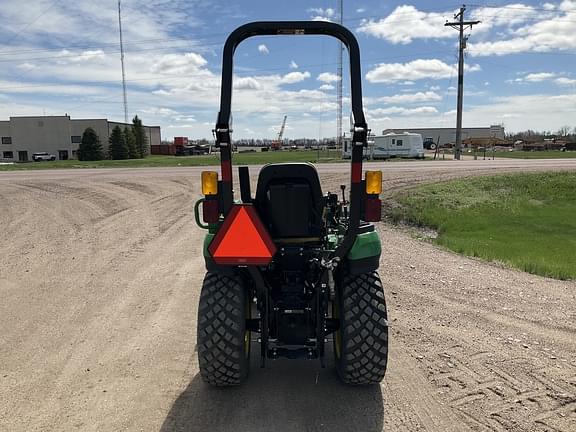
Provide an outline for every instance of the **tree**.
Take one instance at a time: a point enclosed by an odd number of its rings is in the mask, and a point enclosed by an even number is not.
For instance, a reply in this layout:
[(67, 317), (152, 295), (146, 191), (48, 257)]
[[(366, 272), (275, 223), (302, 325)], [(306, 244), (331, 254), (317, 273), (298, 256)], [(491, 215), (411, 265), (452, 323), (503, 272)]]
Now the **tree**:
[(560, 137), (567, 137), (570, 133), (570, 126), (566, 125), (560, 128), (557, 133)]
[(94, 129), (87, 127), (83, 133), (80, 145), (78, 151), (77, 155), (79, 160), (84, 161), (91, 161), (102, 160), (105, 156), (103, 148), (100, 142), (99, 138)]
[(132, 128), (125, 127), (123, 132), (125, 141), (127, 145), (128, 149), (129, 159), (136, 159), (140, 157), (139, 152), (136, 146), (136, 142), (134, 134)]
[(142, 123), (141, 118), (140, 120), (136, 115), (133, 120), (133, 132), (135, 140), (136, 148), (137, 153), (139, 158), (143, 158), (147, 156), (148, 152), (148, 140), (144, 129)]
[(128, 159), (129, 155), (128, 147), (123, 133), (119, 126), (115, 126), (109, 139), (109, 155), (110, 159), (118, 160), (119, 159)]

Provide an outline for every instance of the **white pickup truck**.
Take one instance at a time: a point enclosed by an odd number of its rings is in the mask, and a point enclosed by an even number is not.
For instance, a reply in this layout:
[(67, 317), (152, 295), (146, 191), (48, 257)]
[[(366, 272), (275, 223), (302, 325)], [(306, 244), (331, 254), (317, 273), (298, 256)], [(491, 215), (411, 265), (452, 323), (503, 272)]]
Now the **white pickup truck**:
[(56, 160), (56, 156), (52, 154), (50, 154), (46, 152), (36, 152), (38, 153), (33, 153), (32, 157), (33, 161), (52, 161)]

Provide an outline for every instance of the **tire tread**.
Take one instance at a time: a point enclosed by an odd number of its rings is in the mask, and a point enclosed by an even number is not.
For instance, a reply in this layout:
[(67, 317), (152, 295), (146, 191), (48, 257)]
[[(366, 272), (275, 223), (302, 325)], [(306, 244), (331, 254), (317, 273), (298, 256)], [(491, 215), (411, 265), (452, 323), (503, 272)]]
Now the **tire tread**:
[(217, 386), (228, 386), (239, 385), (246, 378), (248, 371), (248, 361), (245, 357), (244, 346), (245, 320), (245, 290), (240, 278), (209, 272), (204, 279), (199, 303), (197, 337), (198, 357), (201, 376), (206, 383)]
[(384, 293), (380, 279), (377, 271), (354, 276), (346, 275), (343, 280), (341, 290), (341, 335), (342, 339), (341, 356), (337, 361), (337, 366), (340, 377), (345, 383), (355, 385), (363, 385), (379, 383), (384, 377), (386, 371), (388, 354), (388, 323)]

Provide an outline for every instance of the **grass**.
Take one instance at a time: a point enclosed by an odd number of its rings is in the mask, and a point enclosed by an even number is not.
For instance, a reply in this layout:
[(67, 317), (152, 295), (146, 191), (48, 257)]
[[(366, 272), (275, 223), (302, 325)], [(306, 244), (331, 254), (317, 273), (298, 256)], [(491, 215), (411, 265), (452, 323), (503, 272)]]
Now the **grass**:
[[(117, 160), (87, 161), (79, 161), (75, 160), (21, 163), (10, 165), (0, 165), (0, 171), (59, 169), (104, 168), (131, 168), (156, 167), (203, 166), (220, 165), (219, 154), (214, 155), (192, 156), (169, 156), (151, 155), (143, 159)], [(257, 152), (242, 152), (233, 154), (233, 165), (260, 165), (268, 163), (287, 162), (311, 162), (315, 163), (344, 162), (350, 163), (350, 159), (346, 160), (341, 158), (341, 152), (336, 150), (323, 150), (319, 152), (315, 150), (303, 150), (305, 151)], [(403, 161), (412, 159), (393, 158), (388, 161)]]
[[(522, 159), (555, 159), (576, 158), (576, 151), (567, 151), (563, 152), (557, 151), (519, 151), (507, 152), (501, 151), (495, 153), (495, 157)], [(486, 155), (487, 158), (492, 156), (492, 152), (487, 152)]]
[[(202, 166), (216, 165), (220, 164), (219, 157), (216, 153), (215, 155), (192, 156), (166, 156), (152, 155), (142, 159), (120, 160), (85, 161), (70, 160), (62, 161), (19, 163), (12, 165), (0, 165), (0, 171), (48, 169), (83, 168), (126, 168), (149, 167)], [(340, 152), (334, 150), (328, 151), (319, 151), (320, 159), (317, 160), (318, 152), (314, 150), (307, 151), (258, 152), (234, 153), (233, 158), (234, 164), (248, 165), (281, 162), (341, 162)]]
[(561, 279), (576, 279), (576, 172), (560, 172), (556, 173), (522, 174), (482, 177), (433, 184), (402, 192), (393, 197), (399, 206), (389, 212), (394, 221), (402, 221), (435, 229), (438, 233), (436, 243), (459, 253), (503, 263), (530, 273)]

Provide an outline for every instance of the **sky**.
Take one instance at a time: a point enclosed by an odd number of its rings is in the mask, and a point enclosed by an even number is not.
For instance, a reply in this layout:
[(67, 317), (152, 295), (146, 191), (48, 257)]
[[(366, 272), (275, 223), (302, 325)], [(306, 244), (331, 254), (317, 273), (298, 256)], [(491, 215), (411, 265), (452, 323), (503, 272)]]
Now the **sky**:
[[(160, 125), (163, 139), (171, 140), (175, 136), (211, 138), (218, 110), (223, 41), (233, 29), (247, 22), (263, 20), (314, 20), (339, 21), (338, 1), (324, 0), (310, 1), (122, 0), (122, 9), (129, 118), (138, 115), (146, 125)], [(116, 122), (124, 119), (118, 25), (118, 0), (26, 0), (0, 0), (0, 121), (12, 116), (69, 115), (73, 118), (107, 118)], [(530, 129), (554, 132), (564, 126), (576, 127), (576, 0), (494, 2), (468, 4), (465, 19), (482, 21), (467, 33), (463, 126), (476, 127), (503, 124), (508, 133)], [(369, 126), (376, 134), (387, 128), (454, 127), (456, 120), (457, 50), (458, 31), (443, 25), (452, 20), (462, 4), (442, 1), (344, 1), (343, 24), (357, 36), (361, 53), (364, 109)], [(240, 45), (234, 58), (233, 138), (274, 138), (287, 114), (285, 138), (319, 138), (336, 136), (336, 95), (339, 42), (329, 37), (313, 36), (252, 37)], [(349, 78), (346, 52), (343, 77), (344, 131), (349, 130)]]

